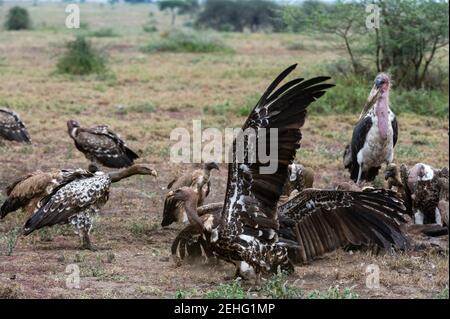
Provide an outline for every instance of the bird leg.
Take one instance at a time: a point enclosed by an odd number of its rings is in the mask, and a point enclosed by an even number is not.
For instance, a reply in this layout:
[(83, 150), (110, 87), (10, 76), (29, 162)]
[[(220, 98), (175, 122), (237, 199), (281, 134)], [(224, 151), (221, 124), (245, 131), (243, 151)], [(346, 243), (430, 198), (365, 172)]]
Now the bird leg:
[(360, 164), (359, 166), (359, 170), (357, 182), (357, 186), (360, 187), (361, 187), (361, 180), (363, 169), (363, 164)]
[(80, 236), (81, 242), (81, 249), (87, 249), (93, 251), (97, 249), (92, 245), (89, 235), (90, 231), (92, 228), (92, 220), (90, 215), (89, 212), (82, 212), (78, 214), (71, 218), (70, 223), (76, 227), (76, 232)]
[(416, 210), (418, 211), (415, 214), (415, 224), (423, 225), (424, 223), (424, 215), (420, 210)]
[(441, 215), (440, 211), (438, 207), (436, 207), (435, 210), (435, 223), (441, 226), (443, 226)]

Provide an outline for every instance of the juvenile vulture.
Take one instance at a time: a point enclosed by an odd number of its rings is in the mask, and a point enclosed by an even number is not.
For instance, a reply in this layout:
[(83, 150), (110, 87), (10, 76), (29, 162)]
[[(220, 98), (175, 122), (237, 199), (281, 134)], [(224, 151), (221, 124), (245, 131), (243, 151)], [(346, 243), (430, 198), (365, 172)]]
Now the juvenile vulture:
[(312, 188), (314, 183), (314, 172), (311, 168), (298, 164), (294, 163), (288, 166), (288, 171), (289, 177), (286, 182), (284, 186), (282, 196), (289, 197), (294, 190), (300, 192), (308, 188)]
[[(296, 68), (295, 64), (280, 74), (263, 95), (253, 110), (242, 128), (243, 133), (249, 128), (254, 130), (255, 138), (248, 138), (249, 134), (244, 134), (244, 161), (236, 161), (237, 138), (233, 144), (233, 163), (229, 164), (227, 189), (224, 204), (217, 224), (210, 230), (197, 224), (197, 229), (204, 228), (203, 233), (215, 256), (236, 265), (238, 272), (254, 272), (257, 285), (262, 273), (273, 273), (279, 270), (292, 271), (295, 264), (306, 262), (326, 252), (348, 244), (359, 246), (372, 244), (385, 248), (393, 246), (403, 248), (406, 244), (406, 239), (402, 234), (396, 219), (400, 220), (404, 207), (390, 192), (378, 191), (367, 193), (359, 193), (311, 190), (305, 190), (277, 211), (277, 204), (288, 176), (288, 166), (293, 163), (296, 152), (300, 146), (301, 136), (300, 130), (305, 120), (308, 105), (321, 97), (333, 85), (324, 83), (329, 77), (319, 77), (307, 80), (293, 79), (276, 90), (277, 86)], [(272, 158), (276, 163), (277, 170), (274, 174), (260, 169), (269, 165), (260, 162), (258, 156), (252, 156), (249, 150), (255, 150), (258, 155), (258, 145), (266, 143), (265, 150), (270, 149), (268, 144), (273, 141), (270, 128), (278, 128), (277, 140), (278, 155)], [(190, 196), (190, 207), (196, 201), (195, 196)]]
[(108, 200), (111, 183), (115, 183), (134, 175), (148, 175), (157, 176), (156, 171), (144, 165), (134, 165), (130, 167), (117, 172), (106, 173), (100, 172), (84, 174), (75, 179), (66, 181), (61, 184), (39, 202), (38, 206), (33, 215), (26, 223), (24, 227), (24, 235), (28, 235), (38, 229), (51, 226), (58, 224), (73, 224), (82, 241), (82, 248), (93, 249), (89, 236), (93, 222), (92, 218)]
[(134, 160), (138, 159), (139, 157), (135, 152), (128, 148), (122, 139), (108, 128), (108, 126), (102, 125), (91, 128), (81, 128), (79, 123), (74, 120), (69, 120), (67, 123), (69, 136), (74, 140), (76, 148), (85, 155), (88, 160), (94, 163), (97, 163), (110, 168), (120, 168), (129, 167), (134, 164)]
[(21, 120), (17, 113), (11, 110), (4, 108), (0, 108), (0, 141), (2, 138), (7, 140), (14, 141), (22, 143), (31, 144), (31, 139), (29, 134), (24, 124)]
[[(211, 171), (214, 169), (219, 170), (219, 166), (214, 162), (209, 162), (204, 164), (204, 168), (185, 173), (181, 176), (171, 181), (168, 185), (168, 189), (176, 190), (182, 187), (189, 187), (198, 194), (198, 201), (197, 206), (202, 206), (205, 199), (209, 194), (211, 182), (210, 184)], [(184, 222), (188, 221), (188, 216), (183, 207), (182, 202), (174, 198), (174, 192), (170, 190), (165, 199), (163, 213), (162, 227), (166, 227), (175, 222)]]
[(439, 209), (439, 204), (441, 200), (448, 201), (448, 169), (446, 168), (440, 170), (432, 168), (430, 165), (419, 163), (409, 170), (404, 166), (402, 166), (403, 170), (407, 172), (403, 178), (403, 182), (406, 194), (410, 197), (411, 205), (413, 211), (416, 224), (443, 224), (441, 213)]
[(398, 139), (398, 126), (395, 114), (390, 110), (389, 101), (389, 97), (391, 82), (387, 74), (382, 73), (377, 75), (374, 85), (359, 120), (354, 129), (351, 142), (346, 148), (344, 154), (344, 166), (349, 170), (352, 180), (359, 184), (364, 181), (372, 182), (378, 174), (383, 163), (389, 164), (393, 162), (394, 156), (394, 148)]
[(6, 191), (7, 198), (2, 205), (0, 209), (0, 219), (4, 218), (9, 214), (21, 208), (25, 210), (30, 215), (34, 212), (40, 200), (51, 193), (54, 189), (63, 183), (94, 173), (97, 169), (95, 166), (91, 165), (88, 171), (82, 169), (72, 170), (66, 170), (66, 169), (47, 172), (38, 171), (24, 175), (20, 177), (7, 186)]

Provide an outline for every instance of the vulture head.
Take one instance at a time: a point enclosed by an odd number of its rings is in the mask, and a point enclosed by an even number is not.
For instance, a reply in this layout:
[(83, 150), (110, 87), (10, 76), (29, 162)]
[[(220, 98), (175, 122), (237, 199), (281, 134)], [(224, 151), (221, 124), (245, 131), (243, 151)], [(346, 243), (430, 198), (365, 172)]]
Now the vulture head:
[(189, 201), (196, 202), (197, 200), (198, 195), (192, 188), (188, 187), (183, 187), (169, 193), (169, 196), (173, 196), (174, 199), (178, 201), (187, 202), (191, 202)]
[(215, 162), (208, 162), (206, 163), (205, 164), (205, 169), (209, 170), (210, 171), (214, 169), (219, 170), (220, 170), (220, 169), (217, 163)]
[(385, 180), (387, 180), (391, 178), (394, 179), (399, 179), (400, 174), (399, 169), (397, 165), (393, 163), (391, 163), (386, 167), (385, 174)]
[(389, 75), (385, 73), (379, 73), (376, 77), (374, 81), (374, 84), (372, 88), (364, 108), (360, 116), (360, 120), (361, 119), (365, 116), (380, 97), (384, 94), (389, 92), (391, 84), (391, 80)]
[(75, 130), (79, 128), (80, 126), (79, 122), (75, 120), (70, 120), (67, 122), (68, 132), (71, 137), (75, 136)]

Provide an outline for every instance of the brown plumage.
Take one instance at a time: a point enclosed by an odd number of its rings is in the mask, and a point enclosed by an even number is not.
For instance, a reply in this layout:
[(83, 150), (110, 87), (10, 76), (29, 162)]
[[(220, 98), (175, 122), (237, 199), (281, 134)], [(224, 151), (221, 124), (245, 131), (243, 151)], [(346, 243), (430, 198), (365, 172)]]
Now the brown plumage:
[(83, 248), (92, 249), (89, 233), (93, 225), (92, 215), (96, 213), (105, 205), (109, 198), (109, 192), (111, 184), (118, 182), (125, 178), (136, 175), (148, 175), (157, 176), (156, 171), (144, 165), (134, 165), (130, 167), (119, 171), (107, 173), (101, 172), (81, 174), (72, 179), (65, 180), (48, 195), (41, 200), (32, 216), (25, 224), (23, 234), (27, 235), (39, 229), (59, 224), (73, 224), (82, 241)]
[(31, 139), (29, 134), (24, 124), (21, 120), (18, 114), (11, 110), (4, 108), (0, 108), (0, 141), (2, 138), (4, 139), (17, 142), (31, 144)]
[(387, 188), (391, 190), (395, 187), (399, 193), (403, 192), (403, 184), (401, 180), (400, 171), (398, 167), (395, 163), (391, 163), (386, 167), (385, 172), (385, 179), (387, 182)]
[[(20, 177), (7, 186), (6, 191), (7, 198), (0, 208), (0, 218), (3, 219), (10, 213), (22, 208), (30, 215), (36, 208), (39, 201), (46, 196), (50, 194), (57, 187), (63, 183), (74, 179), (83, 174), (87, 174), (86, 170), (79, 169), (77, 170), (58, 170), (47, 172), (38, 171), (24, 175)], [(96, 167), (90, 165), (89, 172), (96, 172)]]
[(73, 139), (77, 149), (84, 154), (87, 159), (94, 163), (97, 163), (110, 168), (120, 168), (129, 167), (134, 164), (134, 160), (138, 159), (139, 157), (135, 152), (128, 148), (123, 140), (106, 126), (102, 125), (87, 129), (88, 128), (81, 128), (78, 122), (74, 120), (71, 120), (67, 122), (69, 136)]
[(442, 200), (448, 200), (448, 168), (437, 170), (426, 164), (418, 163), (409, 169), (403, 164), (401, 168), (401, 178), (404, 189), (405, 199), (414, 215), (416, 224), (430, 224), (434, 223), (443, 224), (441, 213), (439, 210), (439, 202)]
[(308, 167), (304, 167), (302, 164), (294, 164), (288, 166), (288, 171), (289, 177), (286, 182), (283, 189), (282, 196), (289, 197), (294, 190), (300, 192), (308, 188), (312, 188), (314, 184), (314, 172), (312, 168)]
[[(184, 173), (183, 175), (171, 181), (168, 186), (168, 189), (175, 190), (185, 187), (191, 188), (197, 195), (197, 206), (203, 205), (205, 198), (209, 195), (210, 189), (210, 182), (211, 170), (215, 169), (219, 170), (219, 166), (213, 162), (205, 163), (203, 168), (189, 172)], [(163, 219), (161, 225), (164, 227), (168, 226), (175, 222), (180, 222), (187, 221), (185, 212), (181, 201), (176, 199), (174, 196), (174, 191), (170, 191), (167, 195), (165, 200), (163, 212)]]
[[(339, 248), (366, 248), (378, 250), (383, 249), (388, 250), (392, 247), (404, 249), (408, 246), (408, 242), (399, 229), (399, 223), (403, 222), (402, 216), (397, 213), (404, 211), (403, 203), (396, 197), (394, 192), (380, 189), (367, 189), (361, 192), (306, 189), (286, 203), (278, 206), (277, 213), (280, 225), (277, 231), (278, 241), (288, 247), (289, 259), (293, 264), (305, 264)], [(204, 257), (209, 258), (213, 257), (214, 248), (211, 244), (211, 235), (213, 230), (220, 223), (220, 212), (223, 204), (217, 203), (198, 211), (198, 215), (204, 227), (198, 227), (191, 223), (182, 230), (172, 244), (172, 254), (177, 263), (186, 258)], [(191, 192), (180, 197), (186, 205), (191, 206), (191, 214), (194, 214), (193, 205), (197, 196)], [(188, 188), (181, 188), (178, 192), (187, 192)]]

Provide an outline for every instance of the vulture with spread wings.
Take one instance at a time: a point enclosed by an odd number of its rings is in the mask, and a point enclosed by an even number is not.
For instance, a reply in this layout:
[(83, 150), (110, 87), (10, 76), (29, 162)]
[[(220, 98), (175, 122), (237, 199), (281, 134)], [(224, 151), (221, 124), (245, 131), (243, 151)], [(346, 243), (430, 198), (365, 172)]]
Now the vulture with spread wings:
[[(376, 245), (386, 249), (392, 246), (404, 248), (408, 242), (399, 229), (404, 209), (403, 204), (391, 192), (377, 191), (360, 193), (350, 192), (311, 190), (304, 190), (296, 197), (278, 209), (277, 204), (288, 176), (288, 166), (292, 164), (296, 153), (300, 146), (301, 135), (300, 130), (305, 120), (307, 107), (334, 85), (324, 83), (329, 77), (317, 77), (309, 80), (295, 79), (274, 90), (295, 68), (295, 64), (282, 72), (263, 95), (243, 126), (243, 131), (251, 127), (255, 132), (255, 138), (243, 138), (244, 148), (239, 147), (239, 135), (235, 140), (233, 146), (234, 161), (229, 166), (227, 190), (223, 208), (218, 219), (202, 218), (209, 221), (209, 225), (196, 225), (197, 232), (200, 228), (214, 256), (237, 265), (237, 273), (245, 269), (252, 269), (258, 282), (261, 273), (275, 272), (279, 270), (292, 271), (295, 264), (307, 262), (324, 253), (346, 245), (365, 246)], [(268, 168), (271, 163), (262, 163), (257, 156), (250, 154), (251, 150), (258, 152), (258, 148), (265, 143), (265, 149), (269, 149), (269, 143), (277, 141), (277, 154), (269, 159), (276, 162), (276, 171), (271, 173)], [(236, 155), (238, 149), (244, 149), (244, 159), (240, 161)], [(270, 129), (278, 129), (276, 135)], [(181, 199), (183, 190), (178, 190)], [(195, 201), (195, 196), (191, 196), (190, 200)], [(193, 221), (199, 223), (198, 218)]]

